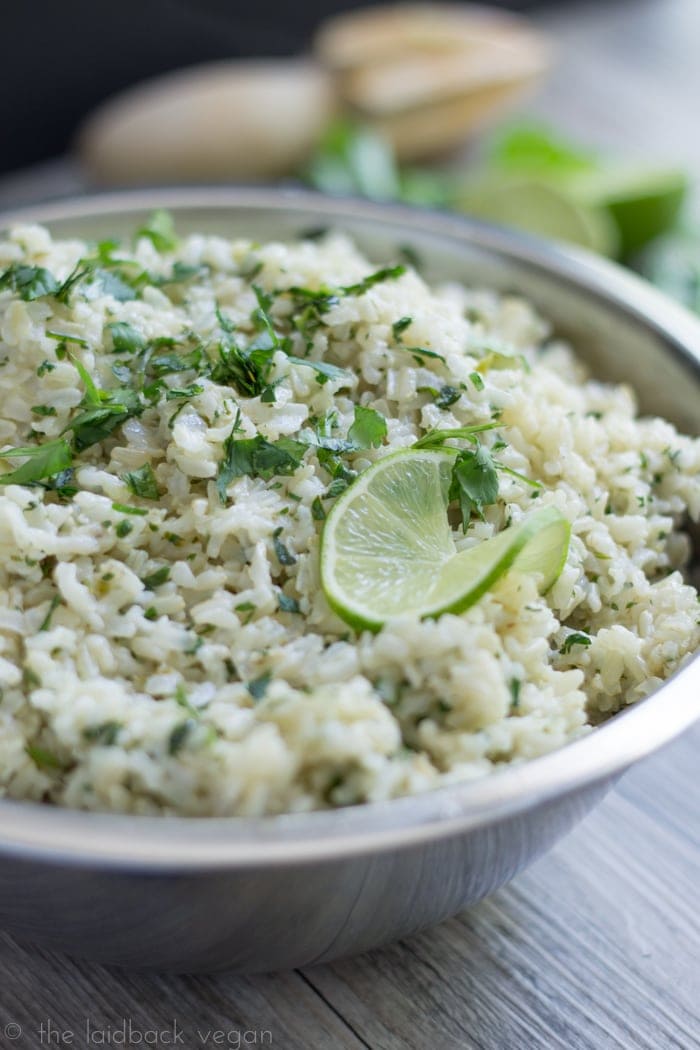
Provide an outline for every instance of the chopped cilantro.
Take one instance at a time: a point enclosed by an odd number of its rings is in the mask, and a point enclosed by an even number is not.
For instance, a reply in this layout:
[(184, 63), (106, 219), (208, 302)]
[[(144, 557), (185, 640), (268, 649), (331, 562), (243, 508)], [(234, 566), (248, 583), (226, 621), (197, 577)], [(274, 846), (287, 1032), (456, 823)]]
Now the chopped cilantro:
[(234, 428), (224, 443), (224, 454), (219, 466), (216, 484), (221, 503), (226, 504), (228, 486), (235, 478), (246, 475), (263, 478), (268, 480), (275, 475), (288, 475), (294, 472), (300, 464), (307, 448), (306, 444), (287, 438), (281, 438), (273, 443), (258, 435), (253, 438), (236, 438), (237, 427), (234, 423)]
[(36, 373), (38, 377), (43, 377), (47, 373), (55, 370), (56, 366), (55, 364), (45, 359), (37, 368)]
[(23, 301), (31, 301), (47, 295), (55, 295), (60, 286), (54, 275), (44, 268), (17, 263), (13, 263), (0, 277), (0, 290), (7, 288), (18, 294)]
[(246, 688), (253, 699), (257, 701), (263, 698), (267, 691), (272, 676), (269, 671), (246, 683)]
[(45, 333), (47, 337), (55, 340), (61, 343), (72, 343), (84, 348), (88, 348), (88, 342), (83, 338), (73, 334), (54, 331), (47, 329)]
[(32, 745), (27, 745), (25, 749), (27, 754), (38, 767), (49, 770), (60, 770), (64, 768), (62, 763), (56, 755), (45, 749)]
[(196, 727), (197, 723), (193, 718), (189, 718), (177, 723), (170, 733), (168, 740), (168, 752), (171, 756), (175, 755), (181, 750), (192, 730)]
[(483, 445), (479, 444), (473, 449), (467, 449), (458, 453), (453, 469), (449, 495), (450, 500), (458, 500), (461, 513), (463, 530), (466, 532), (472, 513), (476, 513), (483, 520), (483, 506), (495, 503), (498, 497), (499, 486), (495, 465), (489, 452)]
[(317, 521), (324, 521), (327, 515), (320, 499), (317, 495), (312, 502), (311, 507), (312, 518)]
[(393, 267), (385, 267), (367, 276), (360, 281), (348, 286), (341, 287), (340, 292), (346, 296), (361, 296), (377, 284), (389, 280), (398, 279), (406, 273), (406, 267), (402, 265), (398, 265)]
[(29, 485), (40, 481), (45, 478), (50, 478), (71, 467), (73, 460), (72, 452), (67, 442), (61, 438), (36, 446), (10, 449), (0, 452), (0, 458), (27, 457), (27, 461), (13, 471), (0, 476), (0, 484), (8, 484)]
[(157, 500), (160, 495), (154, 473), (150, 463), (145, 463), (142, 467), (122, 475), (122, 479), (133, 494), (145, 499)]
[(297, 614), (300, 612), (299, 602), (294, 598), (286, 595), (284, 592), (280, 592), (278, 596), (279, 606), (280, 611)]
[(351, 380), (351, 374), (345, 369), (324, 361), (318, 361), (305, 358), (300, 358), (293, 355), (288, 355), (288, 360), (294, 364), (309, 367), (315, 370), (319, 384), (323, 384), (329, 379), (344, 378), (347, 380)]
[(148, 590), (153, 590), (167, 582), (170, 576), (170, 566), (165, 565), (144, 577), (140, 580)]
[(578, 646), (587, 647), (591, 645), (593, 639), (588, 635), (581, 632), (571, 632), (566, 638), (559, 651), (562, 654), (568, 654), (574, 646)]
[(402, 333), (412, 324), (413, 318), (410, 316), (404, 316), (392, 324), (392, 330), (394, 338), (397, 342), (402, 342)]
[(86, 727), (83, 731), (83, 736), (86, 740), (99, 746), (112, 746), (116, 744), (117, 738), (120, 731), (123, 727), (122, 724), (116, 721), (106, 721), (102, 723)]
[(484, 389), (484, 381), (481, 375), (478, 372), (474, 371), (470, 374), (470, 378), (476, 390), (481, 391)]
[(111, 322), (106, 326), (112, 337), (113, 349), (114, 353), (137, 353), (143, 350), (146, 346), (146, 342), (141, 332), (129, 323), (121, 321), (119, 322)]
[(57, 607), (63, 602), (59, 595), (54, 595), (50, 602), (49, 607), (44, 619), (38, 629), (39, 633), (50, 629), (52, 617)]
[(354, 411), (354, 421), (348, 432), (348, 438), (357, 449), (364, 449), (380, 446), (387, 435), (387, 422), (383, 415), (372, 408), (356, 405)]
[(198, 384), (191, 384), (187, 387), (183, 388), (172, 388), (167, 390), (166, 395), (166, 401), (179, 400), (191, 398), (203, 392), (204, 387)]
[(149, 218), (146, 224), (137, 231), (137, 236), (149, 239), (158, 252), (166, 252), (175, 250), (179, 244), (175, 232), (174, 222), (171, 214), (163, 209), (157, 209)]
[(115, 532), (118, 538), (124, 538), (132, 532), (134, 527), (132, 522), (127, 519), (123, 519), (116, 524)]
[(36, 405), (31, 407), (31, 412), (36, 415), (43, 417), (49, 417), (56, 416), (57, 412), (55, 407), (47, 405)]
[(112, 509), (116, 512), (125, 514), (141, 516), (145, 516), (148, 512), (146, 509), (132, 506), (116, 502), (112, 503)]
[(295, 556), (291, 553), (283, 542), (279, 538), (282, 532), (282, 528), (280, 526), (273, 534), (273, 544), (276, 556), (281, 565), (286, 566), (290, 566), (296, 564), (297, 560)]

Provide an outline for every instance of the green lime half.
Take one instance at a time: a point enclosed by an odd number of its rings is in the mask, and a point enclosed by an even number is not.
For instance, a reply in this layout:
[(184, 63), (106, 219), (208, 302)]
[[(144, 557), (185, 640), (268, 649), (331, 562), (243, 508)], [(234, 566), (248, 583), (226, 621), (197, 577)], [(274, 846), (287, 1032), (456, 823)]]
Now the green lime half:
[(455, 460), (454, 452), (439, 450), (405, 450), (387, 456), (365, 471), (338, 499), (326, 520), (322, 536), (320, 568), (322, 587), (329, 603), (342, 619), (356, 627), (376, 630), (389, 620), (405, 614), (433, 618), (445, 612), (461, 612), (482, 597), (510, 568), (539, 575), (543, 592), (555, 582), (565, 564), (571, 526), (555, 507), (547, 507), (530, 514), (523, 522), (474, 547), (457, 552), (447, 514), (450, 479)]
[(614, 221), (605, 209), (576, 199), (562, 188), (534, 178), (520, 178), (493, 176), (486, 181), (464, 187), (457, 201), (458, 207), (467, 213), (544, 237), (576, 244), (605, 255), (614, 255), (618, 249), (618, 235)]
[(623, 256), (638, 250), (650, 241), (671, 229), (678, 218), (687, 193), (688, 180), (685, 174), (676, 170), (641, 170), (633, 168), (616, 168), (581, 174), (571, 182), (571, 192), (581, 204), (605, 209), (617, 225), (620, 236), (620, 251)]

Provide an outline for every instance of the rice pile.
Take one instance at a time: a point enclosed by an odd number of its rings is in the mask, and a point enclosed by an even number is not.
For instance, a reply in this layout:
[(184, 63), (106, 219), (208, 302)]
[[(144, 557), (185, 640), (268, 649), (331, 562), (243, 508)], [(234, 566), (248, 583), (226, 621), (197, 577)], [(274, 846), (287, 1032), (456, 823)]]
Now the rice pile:
[[(85, 445), (55, 477), (0, 486), (0, 789), (5, 795), (87, 809), (192, 815), (267, 814), (384, 799), (478, 777), (556, 749), (660, 684), (700, 645), (697, 592), (680, 575), (690, 553), (683, 519), (700, 517), (700, 444), (661, 419), (637, 419), (632, 391), (596, 382), (524, 300), (456, 286), (431, 288), (410, 268), (361, 284), (375, 269), (344, 236), (265, 246), (196, 235), (176, 243), (157, 223), (128, 248), (54, 240), (39, 226), (17, 227), (0, 248), (0, 333), (0, 449), (58, 443), (67, 423), (96, 405), (112, 388), (133, 389), (132, 412), (97, 442), (89, 419), (63, 436)], [(353, 473), (437, 427), (449, 428), (493, 420), (500, 425), (481, 437), (503, 464), (541, 486), (500, 471), (498, 500), (455, 541), (459, 546), (488, 537), (537, 507), (553, 503), (574, 526), (568, 561), (554, 589), (541, 598), (532, 579), (511, 574), (468, 612), (425, 622), (404, 618), (375, 633), (355, 634), (329, 609), (319, 585), (318, 550), (323, 517)], [(290, 341), (272, 353), (264, 390), (256, 394), (244, 367), (226, 380), (218, 347), (269, 346), (268, 320)], [(318, 435), (346, 439), (358, 403), (385, 416), (388, 435), (381, 446), (328, 456), (318, 446)], [(306, 440), (303, 456), (270, 476), (245, 465), (231, 475), (233, 442), (249, 440), (246, 450)], [(307, 290), (353, 288), (316, 306)], [(20, 457), (0, 459), (4, 474), (26, 462)], [(338, 366), (320, 371), (289, 356)]]

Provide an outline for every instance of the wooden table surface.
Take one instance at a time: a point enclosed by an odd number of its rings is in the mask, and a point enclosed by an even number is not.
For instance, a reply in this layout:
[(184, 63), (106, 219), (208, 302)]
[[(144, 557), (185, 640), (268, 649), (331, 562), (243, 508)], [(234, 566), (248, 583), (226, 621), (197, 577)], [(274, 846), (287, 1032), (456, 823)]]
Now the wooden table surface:
[[(270, 1046), (283, 1050), (600, 1050), (691, 1050), (700, 1046), (700, 792), (698, 788), (700, 726), (629, 773), (599, 807), (555, 849), (496, 895), (434, 930), (364, 956), (299, 972), (243, 978), (228, 975), (179, 977), (125, 973), (73, 961), (0, 937), (0, 1047), (125, 1045)], [(594, 144), (683, 164), (700, 173), (700, 62), (700, 0), (601, 0), (576, 6), (568, 4), (539, 16), (560, 41), (558, 68), (545, 91), (529, 108)], [(40, 193), (45, 186), (68, 191), (79, 184), (73, 166), (64, 162), (0, 183), (0, 205), (8, 206)]]

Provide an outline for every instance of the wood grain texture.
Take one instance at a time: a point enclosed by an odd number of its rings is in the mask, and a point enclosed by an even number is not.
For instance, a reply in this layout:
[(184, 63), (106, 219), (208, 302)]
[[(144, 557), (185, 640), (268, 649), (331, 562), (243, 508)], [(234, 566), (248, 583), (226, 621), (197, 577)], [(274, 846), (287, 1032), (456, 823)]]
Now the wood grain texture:
[[(494, 897), (438, 928), (384, 950), (299, 973), (254, 977), (166, 977), (118, 972), (67, 959), (0, 937), (0, 1046), (32, 1050), (61, 1042), (41, 1036), (41, 1022), (75, 1033), (70, 1046), (86, 1047), (86, 1020), (99, 1030), (130, 1019), (134, 1030), (166, 1029), (177, 1019), (188, 1049), (213, 1044), (213, 1032), (231, 1033), (227, 1046), (250, 1032), (248, 1043), (290, 1050), (695, 1050), (700, 1047), (700, 925), (697, 904), (700, 887), (700, 727), (628, 774), (603, 804), (554, 850)], [(700, 173), (700, 138), (696, 135), (700, 76), (700, 0), (600, 0), (591, 4), (565, 5), (540, 16), (561, 41), (559, 67), (531, 112), (556, 121), (593, 144), (683, 163)], [(0, 207), (81, 187), (71, 162), (60, 162), (27, 177), (0, 183)], [(6, 1023), (20, 1025), (23, 1034), (12, 1039), (3, 1033)]]

